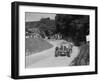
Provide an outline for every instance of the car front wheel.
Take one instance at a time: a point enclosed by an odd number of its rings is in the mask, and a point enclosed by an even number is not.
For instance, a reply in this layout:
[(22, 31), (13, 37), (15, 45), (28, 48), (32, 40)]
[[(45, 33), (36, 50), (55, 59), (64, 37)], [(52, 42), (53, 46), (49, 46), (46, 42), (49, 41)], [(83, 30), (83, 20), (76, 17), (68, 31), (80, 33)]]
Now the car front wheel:
[(55, 52), (55, 56), (56, 58), (59, 54), (59, 49), (60, 48), (56, 47)]

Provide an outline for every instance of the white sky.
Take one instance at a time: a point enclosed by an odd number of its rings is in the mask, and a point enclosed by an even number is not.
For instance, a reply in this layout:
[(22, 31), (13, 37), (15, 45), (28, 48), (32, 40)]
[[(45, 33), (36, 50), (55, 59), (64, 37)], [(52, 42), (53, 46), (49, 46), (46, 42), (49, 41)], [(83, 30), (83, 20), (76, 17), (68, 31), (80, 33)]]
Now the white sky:
[(57, 14), (49, 13), (40, 13), (36, 12), (38, 13), (34, 12), (26, 12), (25, 15), (25, 20), (26, 22), (33, 21), (38, 21), (42, 18), (48, 18), (49, 17), (51, 19), (55, 19), (55, 15)]

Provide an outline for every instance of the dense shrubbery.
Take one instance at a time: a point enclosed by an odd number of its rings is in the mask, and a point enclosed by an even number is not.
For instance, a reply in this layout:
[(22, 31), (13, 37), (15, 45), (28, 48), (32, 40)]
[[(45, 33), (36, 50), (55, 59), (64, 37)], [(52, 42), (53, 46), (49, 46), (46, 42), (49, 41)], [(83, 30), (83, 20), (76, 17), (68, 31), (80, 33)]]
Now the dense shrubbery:
[(89, 16), (87, 15), (70, 15), (66, 14), (68, 15), (64, 14), (57, 14), (55, 18), (55, 19), (56, 24), (57, 32), (60, 32), (63, 36), (65, 40), (68, 40), (69, 39), (75, 43), (75, 45), (80, 45), (82, 41), (83, 42), (86, 42), (86, 35), (90, 34), (89, 33)]

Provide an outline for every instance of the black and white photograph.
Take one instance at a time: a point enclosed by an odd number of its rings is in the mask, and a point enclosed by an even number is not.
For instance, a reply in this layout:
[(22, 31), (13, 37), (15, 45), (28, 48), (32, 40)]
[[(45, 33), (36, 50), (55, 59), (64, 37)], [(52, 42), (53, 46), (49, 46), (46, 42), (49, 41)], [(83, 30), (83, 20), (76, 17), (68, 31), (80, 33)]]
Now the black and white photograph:
[(55, 4), (41, 3), (13, 2), (12, 5), (12, 58), (11, 62), (12, 66), (12, 68), (11, 75), (12, 73), (12, 78), (16, 79), (33, 78), (49, 77), (64, 76), (80, 75), (97, 74), (97, 7), (91, 6), (67, 5)]
[(51, 67), (56, 67), (79, 66), (85, 66), (89, 65), (90, 61), (89, 44), (90, 40), (89, 42), (89, 15), (79, 15), (65, 14), (61, 14), (43, 13), (29, 12), (25, 12), (25, 59), (25, 67), (28, 68), (34, 68)]

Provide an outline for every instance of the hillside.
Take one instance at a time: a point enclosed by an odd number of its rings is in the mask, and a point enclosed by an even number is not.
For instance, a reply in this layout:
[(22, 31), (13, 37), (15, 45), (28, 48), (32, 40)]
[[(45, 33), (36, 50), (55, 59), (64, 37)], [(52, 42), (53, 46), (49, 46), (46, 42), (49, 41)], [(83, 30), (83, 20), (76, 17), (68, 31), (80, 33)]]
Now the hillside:
[(26, 29), (29, 28), (39, 28), (41, 30), (55, 30), (56, 26), (55, 25), (55, 20), (50, 20), (52, 19), (44, 18), (46, 19), (42, 19), (39, 21), (27, 22), (25, 24)]

